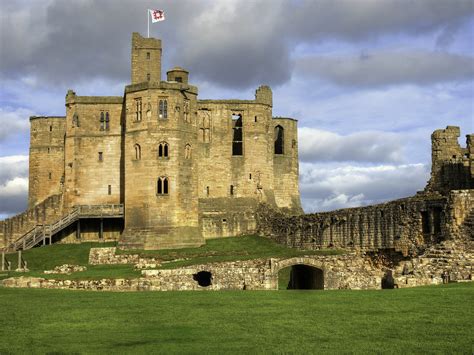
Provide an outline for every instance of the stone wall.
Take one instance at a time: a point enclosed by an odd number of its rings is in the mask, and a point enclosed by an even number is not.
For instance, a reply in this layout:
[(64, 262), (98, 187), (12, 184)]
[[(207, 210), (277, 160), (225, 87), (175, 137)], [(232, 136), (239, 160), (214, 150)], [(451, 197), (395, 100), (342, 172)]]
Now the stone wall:
[(419, 196), (407, 198), (371, 206), (338, 210), (331, 212), (309, 214), (289, 217), (266, 206), (262, 206), (257, 214), (259, 235), (267, 237), (290, 247), (308, 249), (335, 248), (352, 248), (360, 250), (375, 250), (392, 248), (405, 254), (416, 254), (426, 246), (448, 238), (446, 224), (446, 198), (438, 196)]
[(64, 137), (66, 130), (66, 121), (65, 117), (42, 117), (34, 116), (29, 118), (31, 127), (30, 132), (29, 169), (29, 182), (28, 207), (31, 208), (40, 203), (50, 196), (62, 193), (64, 182)]
[(63, 214), (62, 195), (54, 195), (47, 198), (47, 199), (24, 212), (15, 216), (2, 221), (0, 221), (0, 249), (7, 246), (10, 243), (16, 240), (39, 224), (48, 224), (53, 222), (62, 217)]

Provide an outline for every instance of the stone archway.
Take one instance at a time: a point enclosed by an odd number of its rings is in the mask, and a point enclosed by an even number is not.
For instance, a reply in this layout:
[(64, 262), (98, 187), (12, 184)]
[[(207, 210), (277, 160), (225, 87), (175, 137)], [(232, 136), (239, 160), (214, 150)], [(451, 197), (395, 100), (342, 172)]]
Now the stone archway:
[(275, 288), (278, 289), (279, 276), (279, 272), (290, 267), (290, 273), (288, 281), (287, 289), (303, 289), (324, 290), (325, 275), (323, 263), (311, 258), (301, 258), (297, 257), (278, 261), (272, 265), (273, 273), (272, 271)]

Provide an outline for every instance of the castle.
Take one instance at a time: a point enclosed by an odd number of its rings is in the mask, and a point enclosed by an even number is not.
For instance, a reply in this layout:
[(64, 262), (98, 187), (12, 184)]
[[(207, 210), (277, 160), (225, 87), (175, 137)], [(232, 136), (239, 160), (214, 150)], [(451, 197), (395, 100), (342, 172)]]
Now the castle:
[[(389, 279), (401, 287), (440, 283), (448, 280), (471, 280), (474, 261), (474, 134), (467, 135), (465, 148), (459, 144), (460, 128), (452, 125), (432, 133), (432, 162), (431, 177), (425, 189), (413, 196), (372, 206), (343, 209), (324, 213), (302, 214), (298, 185), (298, 145), (296, 120), (289, 118), (272, 118), (272, 93), (269, 87), (261, 86), (256, 91), (254, 100), (197, 100), (198, 89), (188, 83), (188, 72), (178, 66), (167, 72), (167, 81), (161, 81), (161, 40), (132, 35), (131, 85), (126, 86), (123, 97), (100, 97), (78, 96), (70, 89), (66, 96), (66, 117), (31, 117), (29, 204), (27, 211), (0, 222), (1, 270), (11, 268), (4, 255), (18, 250), (18, 270), (25, 270), (20, 251), (44, 244), (116, 241), (122, 249), (156, 249), (200, 246), (209, 238), (257, 234), (289, 247), (307, 250), (335, 248), (347, 252), (340, 256), (312, 256), (283, 259), (274, 258), (193, 266), (189, 269), (164, 270), (143, 270), (140, 281), (109, 280), (109, 290), (157, 290), (198, 289), (211, 286), (199, 282), (199, 274), (213, 275), (212, 289), (273, 289), (277, 287), (279, 269), (292, 266), (291, 287), (321, 289), (386, 287)], [(115, 255), (115, 247), (91, 249), (89, 264), (140, 262), (137, 256)], [(32, 287), (64, 288), (54, 280), (24, 281)], [(21, 279), (11, 278), (2, 284), (12, 287), (25, 284)], [(86, 280), (73, 287), (94, 289), (97, 285)]]
[[(49, 243), (52, 238), (73, 242), (84, 240), (118, 240), (122, 247), (151, 249), (203, 245), (205, 238), (236, 235), (256, 232), (255, 209), (260, 202), (294, 213), (302, 212), (298, 187), (298, 165), (297, 122), (293, 118), (272, 118), (272, 91), (267, 85), (256, 89), (255, 100), (199, 100), (197, 87), (188, 82), (189, 72), (179, 67), (168, 70), (165, 82), (161, 77), (162, 40), (132, 34), (131, 83), (125, 87), (124, 96), (79, 96), (72, 90), (68, 91), (65, 99), (66, 113), (64, 117), (30, 117), (31, 131), (29, 169), (29, 211), (43, 210), (43, 216), (27, 216), (18, 223), (28, 225), (30, 220), (49, 220), (70, 214), (78, 205), (83, 207), (77, 218), (71, 217), (78, 226), (66, 222), (60, 231), (49, 231)], [(2, 232), (10, 235), (5, 244), (22, 235), (26, 228), (18, 228), (23, 231), (17, 233)], [(105, 213), (114, 206), (115, 213)]]

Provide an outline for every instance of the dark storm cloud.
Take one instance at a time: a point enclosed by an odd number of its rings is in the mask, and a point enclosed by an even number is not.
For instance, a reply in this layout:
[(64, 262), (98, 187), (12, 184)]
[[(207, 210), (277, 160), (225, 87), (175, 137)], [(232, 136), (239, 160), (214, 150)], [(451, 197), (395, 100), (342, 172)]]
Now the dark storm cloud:
[(54, 85), (61, 83), (74, 84), (99, 78), (117, 81), (129, 81), (129, 42), (131, 31), (146, 31), (145, 9), (160, 6), (167, 11), (167, 21), (152, 26), (152, 32), (163, 39), (165, 59), (171, 65), (184, 65), (202, 80), (225, 86), (244, 88), (262, 83), (281, 84), (288, 80), (292, 71), (290, 52), (297, 45), (334, 38), (346, 41), (361, 41), (387, 34), (406, 34), (413, 35), (446, 30), (446, 35), (439, 40), (441, 44), (451, 41), (457, 29), (473, 12), (472, 0), (437, 1), (427, 0), (342, 1), (338, 0), (301, 1), (297, 0), (238, 1), (161, 1), (158, 6), (154, 1), (108, 0), (94, 1), (90, 0), (74, 1), (45, 0), (41, 1), (2, 1), (0, 15), (1, 75), (10, 78), (28, 75), (39, 76), (45, 84)]
[(403, 52), (382, 52), (362, 55), (355, 57), (312, 57), (300, 59), (297, 64), (297, 73), (306, 77), (309, 75), (328, 80), (341, 86), (372, 87), (397, 84), (407, 84), (428, 85), (443, 82), (472, 80), (474, 76), (474, 57), (447, 53), (437, 51), (433, 52), (421, 51), (407, 51)]

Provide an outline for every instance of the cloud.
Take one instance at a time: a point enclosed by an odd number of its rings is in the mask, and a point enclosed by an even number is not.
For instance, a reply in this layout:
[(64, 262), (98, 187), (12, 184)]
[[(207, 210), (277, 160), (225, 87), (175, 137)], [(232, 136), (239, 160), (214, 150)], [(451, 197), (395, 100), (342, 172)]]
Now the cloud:
[(21, 133), (26, 133), (29, 129), (29, 117), (35, 114), (34, 112), (28, 109), (22, 108), (16, 108), (16, 109), (9, 107), (4, 108), (0, 107), (0, 142), (6, 140), (9, 136)]
[(302, 127), (298, 129), (299, 150), (299, 160), (308, 162), (315, 161), (321, 162), (328, 161), (336, 161), (341, 162), (345, 161), (362, 162), (381, 162), (400, 163), (403, 159), (403, 148), (400, 136), (393, 133), (378, 131), (374, 131), (358, 132), (343, 136), (332, 132), (306, 127)]
[[(331, 40), (346, 42), (371, 41), (380, 37), (401, 35), (420, 36), (432, 33), (446, 33), (437, 41), (442, 45), (453, 42), (459, 30), (473, 14), (472, 0), (439, 1), (425, 0), (359, 0), (321, 0), (207, 1), (182, 0), (178, 2), (169, 0), (161, 2), (167, 13), (167, 20), (151, 28), (152, 34), (158, 33), (163, 40), (165, 65), (185, 65), (200, 80), (213, 82), (222, 86), (245, 88), (263, 83), (282, 84), (290, 78), (292, 70), (292, 50), (298, 46)], [(39, 2), (17, 1), (2, 2), (0, 16), (1, 76), (9, 78), (27, 77), (34, 73), (43, 85), (78, 84), (99, 78), (123, 82), (129, 81), (130, 34), (134, 31), (145, 32), (144, 9), (153, 6), (153, 1), (122, 0), (118, 6), (116, 0), (80, 0), (72, 1), (47, 0)]]
[(300, 189), (303, 205), (306, 212), (319, 211), (327, 211), (340, 208), (353, 207), (378, 203), (398, 198), (410, 196), (423, 189), (429, 177), (429, 166), (422, 164), (382, 165), (371, 166), (351, 165), (344, 165), (335, 163), (323, 164), (300, 163)]
[(474, 79), (474, 57), (436, 51), (431, 52), (427, 51), (411, 50), (413, 51), (386, 51), (347, 57), (307, 57), (299, 60), (297, 66), (297, 74), (304, 76), (312, 75), (329, 81), (341, 86), (372, 87), (401, 84), (427, 85), (444, 82), (455, 81), (466, 81)]
[(6, 157), (0, 157), (0, 215), (11, 215), (19, 213), (23, 211), (27, 208), (28, 188), (28, 156), (8, 156)]

